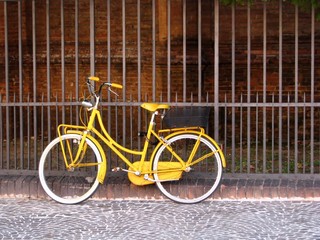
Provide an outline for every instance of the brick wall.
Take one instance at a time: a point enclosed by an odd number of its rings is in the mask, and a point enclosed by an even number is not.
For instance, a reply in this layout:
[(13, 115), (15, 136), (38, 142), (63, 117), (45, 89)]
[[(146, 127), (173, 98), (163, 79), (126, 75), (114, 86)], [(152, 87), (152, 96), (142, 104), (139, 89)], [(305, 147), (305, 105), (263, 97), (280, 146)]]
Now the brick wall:
[[(263, 6), (260, 2), (251, 6), (251, 41), (252, 45), (251, 64), (251, 89), (253, 93), (261, 92), (263, 87), (262, 75), (263, 71)], [(269, 93), (277, 93), (279, 73), (278, 66), (279, 33), (278, 20), (278, 2), (267, 3), (267, 89)], [(60, 1), (50, 1), (50, 51), (51, 83), (52, 95), (60, 94), (62, 85), (61, 78), (61, 10)], [(131, 94), (136, 95), (137, 77), (137, 8), (136, 1), (126, 1), (126, 30), (127, 98)], [(152, 76), (152, 0), (141, 1), (141, 52), (142, 92), (152, 94), (150, 83)], [(35, 1), (36, 27), (36, 63), (37, 99), (46, 91), (47, 52), (46, 47), (46, 0)], [(294, 92), (294, 62), (295, 58), (294, 39), (294, 6), (284, 3), (283, 24), (283, 91), (288, 92)], [(246, 92), (247, 88), (247, 10), (246, 6), (238, 6), (236, 10), (236, 94)], [(231, 7), (220, 6), (220, 86), (221, 92), (231, 93)], [(64, 8), (64, 32), (65, 56), (63, 60), (65, 65), (66, 93), (74, 93), (75, 65), (75, 8), (74, 1), (65, 1)], [(182, 88), (182, 8), (181, 1), (174, 0), (171, 7), (172, 19), (171, 33), (172, 51), (172, 92), (177, 91), (181, 96)], [(197, 1), (187, 1), (187, 95), (197, 91)], [(157, 45), (156, 49), (157, 79), (157, 93), (166, 92), (167, 76), (167, 42), (167, 17), (166, 7), (161, 1), (157, 1)], [(204, 73), (204, 89), (210, 93), (210, 100), (213, 101), (213, 4), (210, 0), (202, 2), (202, 34), (203, 56), (210, 65)], [(310, 34), (311, 30), (310, 19), (310, 14), (299, 11), (299, 91), (310, 93)], [(111, 1), (111, 71), (112, 81), (122, 82), (122, 1)], [(32, 1), (22, 1), (22, 24), (24, 92), (32, 92), (33, 73), (32, 36)], [(97, 0), (95, 4), (96, 42), (96, 74), (105, 79), (107, 75), (107, 1)], [(8, 1), (9, 63), (10, 94), (18, 92), (18, 30), (17, 3)], [(79, 45), (80, 79), (89, 74), (90, 52), (90, 47), (89, 43), (90, 31), (89, 1), (79, 1)], [(0, 7), (0, 46), (4, 50), (4, 3)], [(319, 38), (316, 37), (316, 74), (317, 80), (320, 73), (319, 64)], [(1, 51), (1, 63), (0, 74), (4, 77), (4, 51)], [(1, 93), (5, 93), (4, 80), (0, 85)], [(315, 28), (320, 30), (318, 21)], [(320, 34), (317, 29), (316, 36)]]

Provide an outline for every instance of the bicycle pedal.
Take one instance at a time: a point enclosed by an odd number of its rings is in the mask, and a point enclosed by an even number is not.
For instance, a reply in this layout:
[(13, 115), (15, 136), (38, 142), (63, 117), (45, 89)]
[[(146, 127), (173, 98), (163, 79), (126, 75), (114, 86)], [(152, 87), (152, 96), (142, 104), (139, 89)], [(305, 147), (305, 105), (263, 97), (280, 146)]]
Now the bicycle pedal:
[(113, 172), (118, 172), (122, 170), (120, 167), (116, 167), (111, 170)]

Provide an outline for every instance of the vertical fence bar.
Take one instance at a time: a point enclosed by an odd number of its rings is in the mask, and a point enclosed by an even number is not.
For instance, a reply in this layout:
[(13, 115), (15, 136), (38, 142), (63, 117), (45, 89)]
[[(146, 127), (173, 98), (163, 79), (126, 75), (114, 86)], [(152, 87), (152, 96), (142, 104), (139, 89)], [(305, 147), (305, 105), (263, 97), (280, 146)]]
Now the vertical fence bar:
[(314, 98), (315, 90), (314, 86), (315, 78), (315, 12), (314, 8), (312, 8), (311, 25), (311, 97), (310, 102), (311, 100), (311, 109), (310, 124), (311, 122), (310, 131), (310, 173), (313, 174), (314, 172)]
[(122, 92), (123, 98), (125, 98), (126, 90), (126, 1), (124, 0), (122, 0), (122, 82), (123, 88)]
[(243, 104), (242, 106), (243, 102), (243, 95), (241, 92), (240, 105), (240, 131), (239, 135), (240, 141), (239, 139), (240, 143), (240, 151), (239, 155), (240, 161), (239, 159), (240, 163), (240, 173), (244, 172), (243, 171)]
[[(250, 4), (247, 4), (247, 103), (251, 103), (251, 9)], [(251, 151), (251, 110), (250, 106), (248, 106), (247, 111), (247, 173), (250, 173)]]
[[(115, 141), (118, 142), (118, 135), (119, 137), (118, 131), (119, 125), (119, 121), (118, 116), (119, 118), (118, 109), (118, 105), (115, 105), (115, 114), (114, 118), (115, 122)], [(117, 166), (119, 164), (118, 157), (119, 156), (114, 157), (116, 158), (116, 162)], [(117, 98), (116, 96), (116, 103), (118, 99)]]
[[(4, 22), (5, 46), (5, 85), (6, 103), (10, 103), (9, 81), (9, 51), (8, 32), (9, 32), (8, 27), (8, 7), (7, 2), (4, 2)], [(9, 169), (10, 149), (10, 125), (9, 110), (9, 106), (6, 106), (6, 158), (7, 164), (6, 168)]]
[(279, 163), (278, 166), (279, 170), (279, 174), (282, 173), (282, 109), (281, 105), (282, 101), (282, 87), (283, 65), (282, 61), (283, 57), (282, 55), (283, 43), (283, 38), (282, 33), (283, 35), (282, 22), (282, 0), (279, 0), (279, 57), (278, 55), (279, 61), (279, 93), (278, 91), (279, 98), (278, 103), (279, 101), (279, 118), (278, 122), (279, 126), (278, 125), (279, 130), (278, 137), (279, 135), (278, 144), (278, 158)]
[(30, 95), (28, 95), (27, 100), (28, 104), (27, 109), (27, 145), (27, 169), (30, 170), (31, 160), (31, 146), (30, 142), (31, 136), (31, 123), (32, 121), (30, 119), (30, 103), (31, 105)]
[(287, 153), (288, 151), (287, 160), (287, 173), (290, 173), (290, 155), (291, 157), (290, 151), (291, 147), (290, 149), (290, 134), (291, 136), (290, 131), (290, 105), (289, 107), (290, 100), (290, 96), (288, 92), (287, 103), (288, 103), (287, 112)]
[(40, 152), (43, 152), (44, 146), (44, 127), (45, 123), (44, 118), (45, 120), (44, 115), (44, 97), (45, 99), (44, 93), (42, 93), (41, 100), (41, 105), (40, 109), (41, 115), (40, 113), (41, 125), (41, 131), (42, 135), (41, 133), (40, 148)]
[[(124, 66), (122, 70), (123, 70), (123, 80), (122, 78), (123, 84), (123, 88), (122, 101), (125, 102), (126, 102), (126, 97), (127, 79), (126, 74), (127, 76), (126, 69), (126, 65), (125, 61), (126, 57), (126, 50), (125, 52), (126, 44), (125, 42), (126, 38), (125, 36), (126, 32), (126, 23), (124, 20), (123, 30), (123, 51), (124, 55), (123, 56), (123, 62), (124, 62), (123, 66)], [(124, 105), (122, 108), (122, 145), (126, 146), (125, 145), (126, 137), (126, 108)], [(124, 10), (123, 19), (125, 19), (125, 7), (122, 9)]]
[[(51, 93), (51, 81), (50, 62), (51, 53), (50, 50), (50, 0), (47, 0), (46, 3), (46, 45), (47, 57), (46, 55), (47, 61), (47, 101), (48, 103), (52, 100), (50, 99)], [(51, 115), (50, 106), (48, 106), (47, 109), (47, 116), (48, 142), (52, 141), (51, 140)]]
[(167, 0), (167, 101), (170, 102), (171, 102), (171, 0)]
[(110, 82), (111, 82), (111, 25), (110, 21), (111, 17), (110, 4), (110, 0), (107, 0), (107, 72), (107, 81)]
[[(75, 0), (75, 17), (74, 21), (75, 27), (75, 74), (76, 94), (75, 96), (77, 101), (79, 98), (79, 4), (78, 0)], [(79, 107), (76, 107), (76, 123), (78, 126), (79, 122)]]
[[(60, 122), (59, 117), (59, 110), (57, 102), (58, 104), (58, 97), (56, 92), (55, 101), (56, 99), (55, 110), (55, 120), (56, 118), (55, 123), (55, 128), (57, 128)], [(55, 154), (60, 154), (58, 153), (57, 153)], [(61, 170), (61, 169), (62, 168), (58, 169)], [(51, 165), (50, 168), (52, 167)]]
[[(264, 2), (263, 5), (263, 103), (265, 104), (267, 100), (267, 51), (267, 19), (266, 2)], [(266, 137), (267, 139), (266, 132), (266, 118), (267, 120), (266, 113), (266, 108), (267, 107), (263, 106), (263, 173), (266, 173)]]
[(271, 108), (272, 112), (272, 134), (271, 138), (272, 144), (271, 148), (272, 150), (272, 157), (271, 155), (272, 167), (271, 172), (274, 173), (274, 160), (275, 162), (274, 156), (275, 150), (274, 152), (275, 146), (274, 148), (275, 144), (275, 133), (274, 135), (275, 131), (275, 109), (274, 111), (275, 96), (273, 92), (272, 97), (272, 110)]
[[(95, 60), (95, 0), (90, 0), (90, 6), (89, 10), (90, 20), (90, 74), (91, 76), (95, 76), (96, 71)], [(64, 112), (64, 105), (62, 111)], [(94, 81), (92, 84), (96, 85), (95, 84)]]
[[(296, 6), (295, 11), (295, 104), (299, 103), (298, 102), (298, 86), (299, 82), (298, 77), (299, 66), (298, 62), (299, 56), (299, 36), (298, 27), (299, 29), (298, 23), (299, 19), (298, 10), (298, 6)], [(294, 131), (294, 165), (295, 165), (294, 169), (294, 173), (298, 173), (298, 108), (299, 107), (295, 106), (295, 110)]]
[[(2, 111), (3, 113), (2, 105), (0, 105), (0, 168), (3, 169), (4, 165), (3, 148), (4, 139), (3, 138), (3, 116)], [(3, 103), (2, 99), (2, 95), (0, 93), (0, 103)]]
[(259, 171), (259, 139), (259, 97), (257, 93), (256, 98), (256, 120), (256, 131), (255, 148), (255, 172), (258, 173)]
[(224, 111), (224, 143), (225, 149), (229, 149), (227, 148), (228, 144), (228, 140), (227, 138), (228, 134), (227, 129), (228, 131), (227, 123), (228, 125), (228, 119), (227, 121), (228, 116), (227, 99), (227, 95), (225, 92), (224, 99), (224, 104), (225, 102)]
[[(34, 0), (32, 2), (32, 34), (33, 40), (32, 38), (33, 54), (33, 102), (36, 103), (37, 101), (37, 66), (36, 47), (37, 42), (36, 35), (36, 1)], [(37, 135), (38, 137), (37, 130), (37, 125), (38, 127), (37, 118), (37, 108), (35, 105), (33, 108), (33, 122), (34, 126), (33, 127), (34, 147), (34, 164), (33, 169), (36, 170), (37, 166)]]
[[(126, 52), (125, 47), (126, 49), (126, 45), (125, 40), (126, 42), (125, 31), (126, 27), (125, 26), (125, 3), (123, 3), (123, 17), (122, 15), (123, 23), (123, 83), (122, 81), (123, 88), (122, 101), (125, 102), (126, 102), (126, 63), (125, 59), (126, 57)], [(126, 141), (126, 108), (124, 105), (122, 108), (122, 127), (123, 139), (122, 143), (125, 147)], [(110, 52), (108, 52), (108, 64), (110, 64), (111, 59)], [(108, 34), (109, 40), (110, 38), (110, 23), (108, 26)], [(108, 70), (109, 74), (111, 70), (111, 67), (112, 66), (108, 65)], [(108, 10), (109, 18), (110, 20), (110, 10)], [(108, 48), (110, 49), (110, 41), (109, 42)], [(137, 6), (137, 7), (139, 10), (140, 6)], [(140, 5), (140, 2), (136, 4), (139, 5)], [(110, 7), (110, 3), (108, 3), (109, 5), (109, 9)]]
[[(133, 118), (134, 120), (133, 115), (133, 106), (131, 105), (129, 106), (130, 116), (130, 147), (132, 150), (135, 146), (133, 144)], [(130, 94), (130, 103), (132, 103), (132, 94)], [(133, 163), (133, 156), (131, 153), (131, 157), (130, 159)]]
[(186, 0), (183, 0), (183, 102), (186, 102), (186, 53), (187, 55), (186, 50)]
[[(107, 3), (107, 22), (108, 20), (107, 27), (107, 45), (108, 57), (107, 67), (108, 71), (107, 76), (108, 82), (111, 82), (111, 26), (111, 7), (110, 0), (108, 0)], [(111, 132), (111, 108), (109, 105), (107, 108), (107, 128), (108, 132)], [(111, 159), (111, 151), (109, 148), (106, 153), (107, 155), (107, 159)], [(108, 161), (108, 169), (111, 169), (111, 161)], [(110, 94), (108, 91), (107, 100), (108, 101), (110, 101)], [(125, 86), (122, 87), (125, 89)]]
[(201, 102), (202, 94), (202, 55), (202, 29), (201, 31), (202, 25), (202, 6), (202, 1), (200, 0), (198, 0), (198, 100), (199, 104)]
[[(90, 16), (90, 55), (90, 74), (91, 76), (95, 76), (95, 0), (90, 0), (89, 14)], [(92, 81), (92, 84), (95, 85), (95, 82)], [(62, 107), (64, 108), (64, 106)], [(63, 110), (64, 113), (64, 109)]]
[[(137, 41), (137, 58), (138, 56), (137, 63), (137, 67), (138, 67), (137, 71), (138, 77), (137, 75), (138, 85), (138, 100), (140, 103), (141, 99), (141, 61), (141, 5), (140, 0), (138, 0), (137, 3)], [(123, 34), (123, 37), (125, 37), (125, 31)], [(122, 26), (125, 28), (125, 25)], [(123, 21), (125, 20), (124, 18)], [(125, 14), (124, 12), (123, 14)]]
[(306, 105), (305, 107), (306, 103), (306, 95), (304, 92), (304, 96), (303, 100), (304, 104), (303, 109), (303, 147), (302, 145), (303, 149), (303, 174), (307, 173), (306, 172)]
[(71, 91), (71, 94), (70, 94), (68, 103), (69, 107), (69, 114), (70, 124), (73, 124), (74, 117), (73, 119), (72, 115), (73, 117), (73, 110), (72, 99), (73, 95)]
[(233, 105), (231, 109), (232, 113), (232, 134), (231, 132), (232, 138), (232, 145), (231, 143), (232, 152), (231, 156), (232, 160), (232, 173), (234, 173), (235, 167), (235, 106), (234, 108), (235, 100), (235, 4), (233, 4), (231, 8), (232, 13), (231, 14), (231, 20), (232, 28), (231, 33), (232, 41), (231, 46), (232, 44), (231, 51), (231, 61), (232, 67), (231, 65), (232, 71), (231, 70), (232, 87), (231, 85), (232, 91), (232, 105)]
[(219, 126), (219, 0), (215, 0), (214, 3), (214, 127), (214, 137), (216, 141), (219, 141), (219, 127), (216, 126)]
[[(61, 6), (60, 4), (61, 10), (60, 8), (61, 20), (61, 100), (64, 104), (65, 102), (65, 34), (64, 7), (64, 0), (61, 0)], [(65, 123), (65, 107), (63, 104), (62, 109), (62, 122)], [(91, 27), (90, 28), (91, 30)]]
[[(18, 1), (18, 34), (19, 34), (18, 38), (19, 44), (18, 42), (19, 48), (19, 100), (21, 104), (23, 101), (23, 67), (22, 48), (22, 5), (21, 1)], [(21, 105), (19, 108), (20, 129), (20, 169), (25, 169), (23, 168), (24, 154), (24, 147), (23, 149), (24, 143), (23, 123), (24, 122), (23, 113), (23, 108)]]
[(90, 0), (90, 73), (93, 77), (95, 74), (95, 0)]
[[(138, 23), (137, 30), (137, 38), (138, 64), (138, 102), (141, 102), (141, 4), (140, 0), (138, 0), (137, 3), (137, 19)], [(138, 111), (138, 131), (141, 131), (141, 121), (142, 123), (141, 114), (141, 109), (139, 106)], [(138, 142), (138, 147), (140, 150), (141, 144), (141, 140), (139, 137)]]
[(152, 0), (152, 100), (155, 101), (156, 101), (156, 7), (155, 0)]
[[(18, 164), (17, 163), (17, 129), (14, 125), (13, 130), (13, 159), (12, 159), (14, 163), (14, 169), (17, 169)], [(17, 105), (13, 106), (13, 124), (16, 124), (17, 122), (16, 110), (16, 106)], [(16, 103), (16, 94), (14, 94), (13, 102)], [(11, 161), (11, 159), (8, 160)]]

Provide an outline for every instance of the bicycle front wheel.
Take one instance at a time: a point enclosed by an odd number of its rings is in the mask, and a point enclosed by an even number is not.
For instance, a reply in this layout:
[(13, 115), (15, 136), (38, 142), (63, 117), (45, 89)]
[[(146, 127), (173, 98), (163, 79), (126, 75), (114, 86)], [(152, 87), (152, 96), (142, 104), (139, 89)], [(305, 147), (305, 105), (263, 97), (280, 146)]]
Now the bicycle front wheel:
[(39, 164), (39, 176), (41, 184), (45, 192), (54, 200), (63, 204), (77, 204), (89, 198), (99, 186), (98, 175), (99, 168), (102, 161), (100, 153), (98, 149), (90, 139), (86, 138), (86, 142), (82, 149), (79, 162), (80, 164), (68, 169), (66, 167), (63, 151), (64, 148), (66, 159), (69, 165), (75, 157), (79, 149), (80, 143), (82, 136), (77, 134), (67, 134), (53, 140), (45, 149), (41, 157)]
[[(196, 143), (200, 135), (189, 133), (184, 133), (167, 139), (166, 145), (162, 145), (156, 152), (153, 163), (154, 178), (159, 189), (165, 196), (174, 201), (181, 203), (198, 203), (209, 197), (218, 187), (222, 176), (222, 164), (220, 154), (222, 154), (221, 150), (214, 145), (208, 139), (203, 136), (200, 138), (200, 142)], [(183, 166), (180, 161), (187, 163), (189, 156), (194, 152), (194, 156), (190, 161), (189, 166), (185, 171), (177, 170)], [(179, 161), (177, 156), (179, 156), (181, 160)]]

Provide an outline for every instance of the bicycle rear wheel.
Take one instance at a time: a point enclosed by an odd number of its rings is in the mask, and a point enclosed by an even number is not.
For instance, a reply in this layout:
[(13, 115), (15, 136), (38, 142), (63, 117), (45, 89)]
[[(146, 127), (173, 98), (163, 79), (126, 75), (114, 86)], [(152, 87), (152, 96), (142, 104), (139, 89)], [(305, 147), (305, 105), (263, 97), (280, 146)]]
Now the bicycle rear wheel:
[(77, 153), (82, 136), (77, 134), (67, 134), (53, 140), (45, 149), (41, 157), (39, 165), (39, 176), (41, 184), (45, 192), (54, 200), (63, 204), (77, 204), (89, 198), (99, 186), (99, 182), (97, 178), (100, 165), (102, 161), (99, 150), (91, 140), (87, 138), (81, 154), (81, 165), (78, 166), (71, 169), (66, 169), (66, 167), (62, 150), (62, 145), (65, 151), (68, 163), (71, 163), (71, 159), (74, 159)]
[[(211, 195), (218, 187), (222, 176), (222, 164), (220, 155), (222, 152), (206, 138), (203, 135), (200, 139), (200, 143), (198, 147), (194, 147), (200, 135), (189, 133), (184, 133), (167, 139), (166, 145), (162, 145), (156, 152), (153, 163), (154, 178), (159, 189), (165, 196), (174, 201), (181, 203), (195, 203), (203, 201)], [(171, 147), (174, 152), (186, 163), (192, 151), (195, 151), (195, 155), (191, 162), (190, 168), (185, 171), (176, 170), (183, 166), (178, 160), (168, 149), (167, 145)]]

